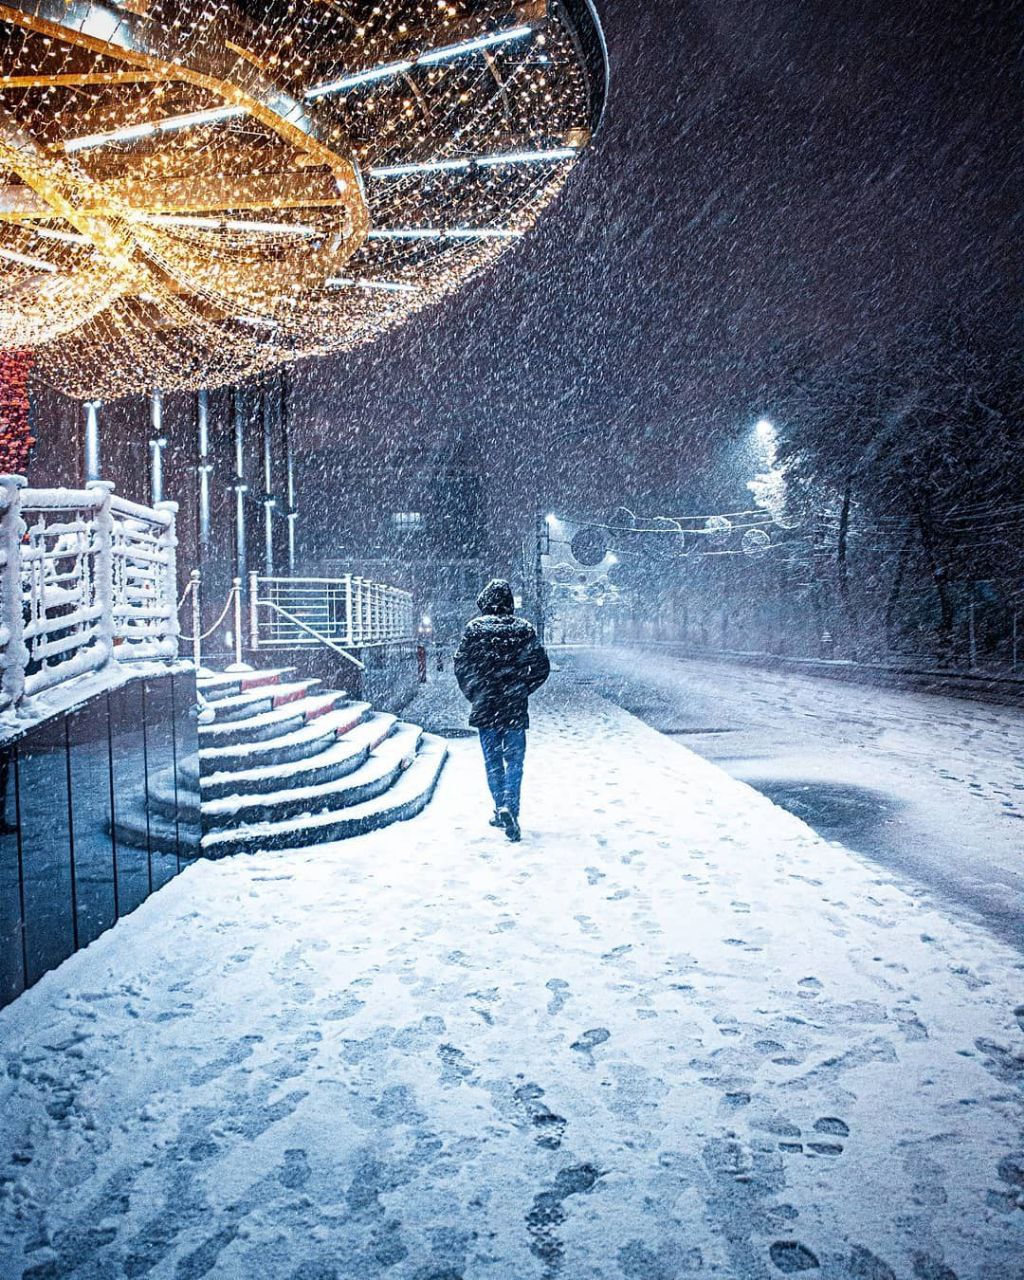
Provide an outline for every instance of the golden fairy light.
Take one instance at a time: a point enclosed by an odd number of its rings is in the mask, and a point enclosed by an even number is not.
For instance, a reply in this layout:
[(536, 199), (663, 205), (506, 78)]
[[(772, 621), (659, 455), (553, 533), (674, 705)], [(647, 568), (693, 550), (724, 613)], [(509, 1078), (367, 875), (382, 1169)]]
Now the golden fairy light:
[(0, 348), (33, 348), (42, 377), (73, 396), (110, 398), (147, 388), (186, 389), (234, 381), (299, 357), (353, 348), (447, 294), (514, 244), (563, 185), (600, 112), (604, 89), (599, 32), (588, 0), (275, 0), (123, 1), (8, 0), (0, 3)]

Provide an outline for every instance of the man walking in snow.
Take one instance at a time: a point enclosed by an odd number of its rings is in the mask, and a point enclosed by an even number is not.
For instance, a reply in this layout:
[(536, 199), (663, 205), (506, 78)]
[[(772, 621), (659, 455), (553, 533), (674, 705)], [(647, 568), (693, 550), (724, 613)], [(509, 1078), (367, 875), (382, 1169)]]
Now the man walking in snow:
[(521, 840), (519, 821), (520, 795), (526, 745), (526, 731), (529, 726), (528, 699), (548, 678), (551, 665), (531, 623), (514, 614), (514, 597), (508, 581), (493, 578), (476, 600), (481, 614), (468, 623), (454, 659), (454, 671), (461, 690), (472, 705), (470, 725), (478, 729), (488, 784), (496, 808), (490, 824), (503, 828), (509, 841)]

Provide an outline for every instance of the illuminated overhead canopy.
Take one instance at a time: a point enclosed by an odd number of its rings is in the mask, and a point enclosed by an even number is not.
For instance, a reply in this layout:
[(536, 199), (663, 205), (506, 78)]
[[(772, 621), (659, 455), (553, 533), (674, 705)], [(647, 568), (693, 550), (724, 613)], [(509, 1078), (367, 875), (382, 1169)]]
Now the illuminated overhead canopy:
[(515, 244), (561, 187), (598, 123), (605, 94), (604, 45), (589, 0), (291, 0), (125, 0), (122, 4), (56, 0), (0, 0), (0, 348), (34, 348), (43, 377), (80, 399), (108, 398), (156, 386), (167, 390), (229, 383), (303, 356), (352, 349), (446, 295)]

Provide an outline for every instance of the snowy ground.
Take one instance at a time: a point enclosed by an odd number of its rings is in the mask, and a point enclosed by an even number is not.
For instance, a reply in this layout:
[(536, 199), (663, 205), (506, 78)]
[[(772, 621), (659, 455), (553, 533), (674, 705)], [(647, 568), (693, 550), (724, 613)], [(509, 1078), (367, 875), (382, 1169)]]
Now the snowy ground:
[(0, 1014), (0, 1268), (4, 1277), (92, 1277), (461, 1280), (673, 1280), (709, 1274), (739, 1280), (800, 1272), (830, 1280), (1020, 1280), (1024, 1275), (1024, 989), (1021, 958), (978, 926), (958, 923), (707, 762), (561, 675), (538, 701), (528, 763), (524, 844), (511, 847), (490, 827), (476, 742), (457, 741), (433, 805), (416, 821), (330, 848), (197, 864)]
[(595, 649), (563, 651), (557, 658), (598, 690), (776, 800), (817, 829), (935, 892), (946, 901), (983, 919), (997, 935), (1024, 951), (1024, 711), (931, 694), (883, 689), (795, 673), (755, 669), (738, 663), (683, 659), (652, 651)]

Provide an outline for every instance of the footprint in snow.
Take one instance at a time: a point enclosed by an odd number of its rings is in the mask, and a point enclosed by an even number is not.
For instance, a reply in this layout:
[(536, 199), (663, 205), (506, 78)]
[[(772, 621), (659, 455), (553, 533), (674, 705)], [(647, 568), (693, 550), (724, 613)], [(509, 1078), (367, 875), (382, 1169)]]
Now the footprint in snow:
[(776, 1268), (784, 1274), (790, 1274), (818, 1269), (819, 1261), (815, 1254), (800, 1242), (793, 1240), (775, 1241), (770, 1247), (769, 1254)]
[(590, 1054), (594, 1048), (610, 1039), (610, 1032), (604, 1028), (596, 1028), (585, 1031), (570, 1047), (573, 1051)]
[(554, 978), (547, 980), (545, 987), (553, 993), (547, 1007), (548, 1015), (555, 1015), (563, 1008), (569, 996), (569, 984), (561, 979)]
[(841, 1118), (828, 1116), (820, 1118), (815, 1122), (813, 1127), (816, 1132), (842, 1137), (848, 1137), (850, 1133), (848, 1125)]

